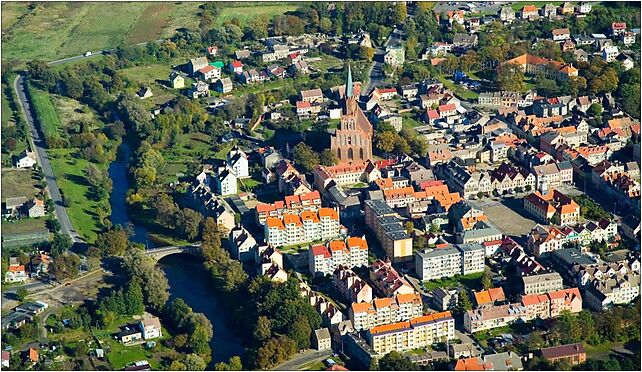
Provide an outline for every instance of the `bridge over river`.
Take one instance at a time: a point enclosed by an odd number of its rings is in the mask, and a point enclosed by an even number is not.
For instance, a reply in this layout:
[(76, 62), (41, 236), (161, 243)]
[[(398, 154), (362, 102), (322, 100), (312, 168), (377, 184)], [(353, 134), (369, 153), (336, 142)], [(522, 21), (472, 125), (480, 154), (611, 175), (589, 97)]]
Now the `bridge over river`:
[(145, 254), (153, 258), (157, 261), (169, 255), (181, 253), (196, 255), (200, 255), (200, 243), (194, 243), (196, 244), (181, 246), (166, 246), (162, 247), (150, 248), (145, 250)]

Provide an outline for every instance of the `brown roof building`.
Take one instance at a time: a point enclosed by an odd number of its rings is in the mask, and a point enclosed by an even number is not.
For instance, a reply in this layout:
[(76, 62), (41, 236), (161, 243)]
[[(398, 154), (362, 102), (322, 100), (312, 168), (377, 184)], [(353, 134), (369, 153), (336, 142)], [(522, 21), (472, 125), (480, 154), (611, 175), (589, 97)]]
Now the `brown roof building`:
[(541, 355), (548, 361), (552, 363), (559, 361), (564, 361), (568, 362), (571, 366), (580, 364), (586, 361), (586, 353), (582, 343), (576, 343), (574, 344), (570, 344), (552, 347), (541, 349)]

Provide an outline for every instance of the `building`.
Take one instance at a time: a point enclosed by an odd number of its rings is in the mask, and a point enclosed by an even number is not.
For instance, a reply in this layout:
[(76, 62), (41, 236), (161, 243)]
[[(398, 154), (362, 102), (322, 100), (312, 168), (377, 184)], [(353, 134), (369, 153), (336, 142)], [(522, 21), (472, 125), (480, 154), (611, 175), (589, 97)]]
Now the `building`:
[(33, 218), (44, 217), (46, 214), (46, 210), (44, 200), (35, 198), (25, 203), (22, 207), (24, 215), (28, 216), (29, 218)]
[(25, 282), (28, 278), (25, 267), (24, 265), (15, 264), (8, 266), (4, 279), (5, 283), (14, 283)]
[(255, 257), (254, 261), (257, 265), (257, 271), (259, 275), (267, 276), (271, 280), (277, 282), (283, 282), (287, 281), (288, 275), (283, 266), (283, 254), (277, 249), (270, 246), (260, 246), (255, 251)]
[(524, 54), (504, 63), (510, 63), (519, 66), (526, 75), (533, 75), (542, 74), (548, 78), (564, 80), (569, 78), (578, 76), (578, 70), (571, 64), (565, 64), (562, 62), (549, 60), (549, 59), (528, 54)]
[(210, 83), (221, 78), (221, 69), (211, 65), (208, 65), (202, 68), (203, 69), (198, 70), (197, 77), (199, 77), (205, 81), (210, 82)]
[(411, 294), (416, 293), (414, 289), (406, 279), (402, 276), (392, 267), (391, 262), (387, 261), (377, 260), (369, 266), (370, 280), (371, 282), (378, 291), (385, 297), (391, 297), (400, 294)]
[(522, 7), (520, 14), (520, 16), (522, 20), (526, 20), (537, 19), (539, 16), (539, 12), (537, 7), (533, 5), (526, 5)]
[(241, 261), (248, 261), (253, 259), (254, 251), (258, 246), (256, 239), (242, 226), (235, 226), (230, 232), (228, 239), (228, 243), (230, 247), (230, 254), (232, 258)]
[(605, 62), (609, 63), (615, 61), (618, 55), (620, 54), (619, 49), (617, 46), (606, 46), (602, 51), (602, 58)]
[(560, 29), (553, 29), (552, 31), (552, 35), (553, 41), (562, 41), (567, 40), (571, 38), (570, 30), (567, 28), (564, 28)]
[(384, 59), (384, 63), (392, 66), (397, 67), (402, 66), (405, 62), (405, 48), (401, 45), (397, 45), (395, 46), (387, 46), (385, 52)]
[(449, 354), (452, 358), (456, 359), (476, 357), (482, 354), (477, 347), (472, 343), (467, 342), (459, 344), (448, 344)]
[(482, 291), (473, 293), (477, 307), (488, 306), (493, 306), (497, 302), (501, 302), (506, 300), (505, 294), (502, 288), (498, 287), (499, 288), (490, 288), (487, 290)]
[(372, 289), (369, 284), (354, 273), (350, 268), (340, 266), (333, 272), (333, 285), (344, 298), (350, 302), (355, 303), (368, 303), (372, 302), (373, 296)]
[(198, 71), (207, 66), (208, 66), (208, 61), (206, 57), (197, 57), (199, 58), (190, 59), (188, 63), (188, 70), (192, 76), (196, 76)]
[(531, 106), (533, 104), (533, 100), (536, 95), (535, 92), (529, 90), (525, 93), (519, 92), (504, 91), (490, 92), (484, 92), (479, 94), (478, 101), (479, 105), (484, 105), (504, 107), (517, 107), (519, 108)]
[(435, 289), (432, 293), (432, 303), (434, 307), (441, 311), (452, 310), (457, 306), (458, 302), (458, 289), (443, 289), (439, 287)]
[(319, 244), (311, 246), (308, 255), (310, 273), (314, 275), (331, 275), (338, 266), (345, 266), (350, 268), (355, 267), (368, 266), (368, 246), (365, 238), (355, 237), (349, 237), (345, 241), (339, 240), (330, 241), (327, 245)]
[(409, 320), (423, 315), (423, 306), (420, 294), (414, 293), (409, 294), (399, 294), (391, 298), (376, 298), (370, 302), (353, 302), (349, 310), (349, 317), (353, 324), (354, 331), (366, 330), (376, 326)]
[(25, 150), (21, 153), (15, 158), (15, 167), (18, 168), (31, 168), (37, 163), (36, 158), (36, 153)]
[(317, 351), (324, 351), (332, 349), (330, 332), (329, 332), (328, 328), (321, 328), (314, 331), (313, 338), (313, 344)]
[(465, 275), (484, 271), (485, 248), (480, 244), (458, 244), (445, 247), (441, 247), (418, 252), (415, 255), (415, 270), (420, 279), (425, 280), (429, 280), (458, 275)]
[(249, 166), (248, 157), (244, 151), (237, 147), (233, 147), (227, 155), (227, 162), (238, 179), (250, 177), (249, 170)]
[(394, 351), (402, 352), (414, 349), (426, 347), (438, 342), (443, 342), (454, 338), (454, 320), (449, 312), (442, 312), (415, 318), (408, 321), (389, 324), (374, 327), (366, 332), (366, 339), (368, 343), (374, 351), (382, 355)]
[(515, 20), (515, 11), (509, 6), (502, 6), (499, 10), (499, 17), (502, 22), (509, 23)]
[(603, 280), (597, 279), (593, 280), (585, 292), (585, 298), (588, 306), (595, 311), (602, 311), (607, 309), (614, 305), (627, 304), (631, 302), (640, 295), (640, 276), (639, 272), (623, 275), (613, 275), (612, 277), (606, 276)]
[(526, 295), (538, 294), (555, 291), (563, 289), (563, 280), (559, 273), (555, 272), (550, 273), (544, 273), (525, 276), (521, 277), (522, 285), (522, 293)]
[(559, 187), (563, 184), (569, 184), (573, 182), (573, 169), (569, 161), (558, 162), (535, 165), (532, 168), (534, 175), (535, 173), (537, 189), (541, 192)]
[(540, 355), (550, 363), (554, 363), (562, 360), (572, 366), (578, 365), (584, 363), (586, 360), (586, 353), (582, 343), (576, 343), (574, 344), (570, 344), (545, 348), (540, 350)]
[(300, 91), (299, 95), (300, 97), (300, 101), (304, 102), (315, 103), (322, 103), (324, 100), (324, 98), (322, 90), (318, 88), (314, 88), (316, 89), (304, 90)]
[(284, 214), (282, 218), (272, 217), (268, 217), (264, 226), (266, 243), (276, 247), (283, 246), (287, 246), (334, 238), (340, 235), (340, 224), (338, 212), (330, 208), (320, 208), (318, 212), (304, 211), (299, 214), (292, 214), (288, 213)]
[(578, 288), (570, 288), (543, 294), (524, 295), (521, 299), (521, 304), (526, 310), (526, 315), (523, 319), (543, 319), (554, 318), (566, 312), (575, 313), (582, 311), (582, 298)]
[(233, 88), (233, 84), (231, 79), (229, 77), (225, 77), (216, 81), (215, 86), (215, 90), (221, 93), (225, 94), (231, 92)]
[(399, 215), (387, 205), (384, 200), (379, 199), (377, 200), (368, 200), (364, 201), (365, 220), (366, 224), (375, 234), (379, 242), (389, 258), (395, 262), (408, 261), (412, 260), (413, 255), (412, 250), (412, 237), (408, 235), (405, 228), (402, 224)]
[(357, 104), (358, 93), (354, 92), (354, 86), (352, 80), (351, 68), (348, 65), (348, 74), (345, 89), (345, 96), (343, 100), (343, 112), (341, 116), (339, 127), (331, 138), (331, 151), (336, 155), (339, 162), (343, 164), (355, 162), (366, 162), (372, 158), (372, 145), (373, 127), (362, 110)]
[(214, 188), (217, 193), (222, 196), (233, 195), (237, 194), (237, 177), (232, 168), (227, 165), (219, 166), (215, 167), (215, 172), (212, 178), (214, 184)]
[(520, 304), (517, 303), (498, 306), (488, 307), (484, 307), (477, 309), (467, 311), (464, 315), (464, 328), (467, 332), (472, 333), (491, 329), (508, 325), (519, 320), (526, 319), (527, 315), (527, 309)]
[(543, 195), (537, 191), (528, 195), (524, 199), (524, 209), (529, 213), (534, 216), (540, 221), (545, 223), (554, 220), (560, 225), (573, 225), (577, 223), (580, 216), (580, 207), (574, 200), (558, 191), (554, 189)]
[(185, 81), (182, 75), (181, 75), (175, 71), (172, 71), (169, 76), (169, 80), (170, 84), (173, 89), (182, 89), (185, 87), (184, 83)]
[(139, 326), (143, 339), (146, 340), (162, 337), (162, 330), (160, 321), (158, 317), (153, 317), (144, 319), (139, 322)]

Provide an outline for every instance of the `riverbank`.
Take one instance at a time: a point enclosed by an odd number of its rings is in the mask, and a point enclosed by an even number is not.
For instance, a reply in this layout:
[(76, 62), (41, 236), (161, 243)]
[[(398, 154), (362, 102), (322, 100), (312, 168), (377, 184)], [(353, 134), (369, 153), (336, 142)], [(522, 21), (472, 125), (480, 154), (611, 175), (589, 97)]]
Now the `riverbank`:
[(195, 260), (193, 256), (182, 254), (176, 254), (162, 258), (158, 264), (164, 272), (170, 285), (170, 301), (175, 298), (182, 298), (194, 311), (203, 313), (212, 323), (214, 334), (210, 343), (212, 350), (212, 363), (221, 362), (227, 362), (231, 356), (243, 356), (245, 350), (242, 338), (231, 325), (233, 323), (222, 299), (216, 289), (211, 285), (212, 279), (210, 274), (203, 266), (201, 260)]

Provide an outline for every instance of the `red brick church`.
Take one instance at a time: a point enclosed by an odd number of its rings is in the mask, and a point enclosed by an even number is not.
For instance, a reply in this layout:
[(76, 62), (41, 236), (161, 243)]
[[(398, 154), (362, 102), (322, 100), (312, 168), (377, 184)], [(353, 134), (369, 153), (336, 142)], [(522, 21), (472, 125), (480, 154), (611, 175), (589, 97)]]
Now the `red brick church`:
[(348, 73), (343, 100), (343, 110), (339, 127), (331, 138), (331, 149), (337, 157), (339, 164), (364, 162), (372, 158), (372, 147), (373, 127), (362, 110), (357, 104), (356, 96), (350, 66), (348, 66)]

